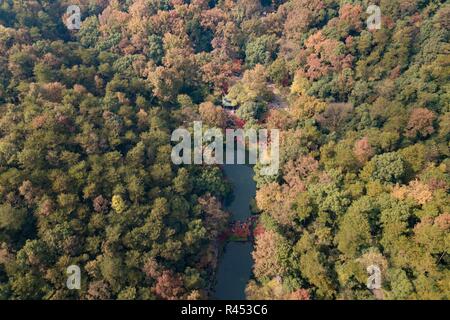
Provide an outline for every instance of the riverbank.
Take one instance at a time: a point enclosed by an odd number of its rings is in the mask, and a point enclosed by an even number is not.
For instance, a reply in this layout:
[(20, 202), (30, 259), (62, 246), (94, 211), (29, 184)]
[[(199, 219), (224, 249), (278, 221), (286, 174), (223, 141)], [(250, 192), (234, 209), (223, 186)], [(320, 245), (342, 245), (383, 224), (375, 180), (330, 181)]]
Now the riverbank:
[[(228, 241), (225, 246), (219, 262), (214, 298), (219, 299), (236, 299), (241, 300), (245, 299), (245, 288), (251, 276), (253, 265), (253, 260), (251, 254), (253, 250), (253, 244), (251, 241), (243, 242)], [(233, 198), (227, 209), (231, 214), (231, 220), (234, 222), (245, 221), (251, 216), (250, 205), (251, 200), (255, 197), (256, 191), (256, 184), (253, 179), (254, 174), (253, 167), (246, 165), (236, 165), (232, 164), (223, 166), (224, 173), (233, 186)]]

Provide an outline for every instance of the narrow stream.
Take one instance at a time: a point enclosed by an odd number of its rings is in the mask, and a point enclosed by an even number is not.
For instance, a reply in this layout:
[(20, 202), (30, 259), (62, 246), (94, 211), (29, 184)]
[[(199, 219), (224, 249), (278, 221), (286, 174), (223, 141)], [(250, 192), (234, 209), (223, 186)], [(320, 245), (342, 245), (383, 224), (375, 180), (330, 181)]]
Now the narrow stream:
[[(217, 276), (217, 283), (215, 293), (215, 299), (230, 299), (241, 300), (245, 299), (245, 288), (247, 283), (250, 278), (253, 264), (251, 254), (253, 247), (252, 242), (228, 242), (225, 248), (219, 264)], [(227, 177), (232, 184), (234, 197), (227, 209), (232, 215), (232, 221), (243, 221), (251, 216), (250, 207), (250, 200), (255, 197), (256, 189), (256, 185), (253, 179), (254, 173), (252, 167), (245, 165), (235, 165), (231, 164), (222, 166)]]

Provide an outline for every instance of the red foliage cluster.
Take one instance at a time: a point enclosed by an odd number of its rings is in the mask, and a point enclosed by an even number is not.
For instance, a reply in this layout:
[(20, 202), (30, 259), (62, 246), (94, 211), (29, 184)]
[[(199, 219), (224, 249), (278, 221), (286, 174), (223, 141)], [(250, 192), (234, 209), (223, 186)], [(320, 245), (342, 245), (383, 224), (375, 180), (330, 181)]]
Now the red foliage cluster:
[(227, 241), (227, 240), (229, 236), (229, 230), (227, 230), (223, 232), (218, 236), (218, 239), (219, 243), (223, 243), (223, 242)]
[(407, 126), (405, 130), (405, 134), (407, 137), (414, 138), (417, 136), (422, 137), (426, 137), (430, 135), (434, 132), (433, 121), (435, 120), (436, 116), (432, 111), (426, 108), (416, 108), (412, 110)]
[(254, 229), (253, 233), (254, 237), (257, 237), (265, 232), (265, 230), (263, 226), (264, 225), (259, 224), (258, 223)]
[(234, 123), (237, 128), (243, 128), (246, 122), (242, 119), (234, 115), (233, 120)]
[(288, 300), (310, 300), (310, 295), (308, 290), (304, 289), (300, 289), (298, 290), (293, 292), (288, 296)]
[(181, 276), (174, 274), (172, 271), (166, 270), (157, 278), (156, 284), (154, 290), (157, 296), (161, 297), (159, 298), (170, 300), (179, 299), (183, 292), (183, 282)]
[(230, 236), (233, 236), (242, 239), (248, 239), (251, 234), (251, 228), (250, 230), (251, 224), (251, 223), (247, 222), (236, 222), (231, 228), (230, 232)]

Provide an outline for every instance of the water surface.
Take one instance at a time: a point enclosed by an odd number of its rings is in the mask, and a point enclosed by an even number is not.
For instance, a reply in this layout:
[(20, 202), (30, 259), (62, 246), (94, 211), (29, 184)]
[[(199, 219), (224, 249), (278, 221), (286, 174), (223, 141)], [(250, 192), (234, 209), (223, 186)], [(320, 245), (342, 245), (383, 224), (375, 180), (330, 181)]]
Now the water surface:
[[(245, 299), (245, 288), (247, 283), (250, 278), (253, 264), (251, 254), (253, 247), (252, 242), (229, 242), (226, 246), (218, 266), (217, 281), (215, 293), (215, 298), (220, 299), (236, 299), (240, 300)], [(245, 221), (251, 214), (249, 206), (251, 199), (255, 197), (256, 189), (256, 185), (253, 179), (254, 173), (252, 167), (245, 165), (224, 165), (223, 168), (228, 180), (232, 183), (234, 197), (231, 203), (227, 206), (227, 210), (232, 213), (232, 221)]]

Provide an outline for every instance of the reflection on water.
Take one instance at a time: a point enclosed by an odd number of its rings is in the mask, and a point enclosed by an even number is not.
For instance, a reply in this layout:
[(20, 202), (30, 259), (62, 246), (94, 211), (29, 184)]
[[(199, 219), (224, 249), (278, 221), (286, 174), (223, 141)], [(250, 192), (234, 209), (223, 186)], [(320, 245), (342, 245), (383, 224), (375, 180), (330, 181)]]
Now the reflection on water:
[(224, 254), (221, 259), (217, 276), (218, 280), (216, 288), (216, 293), (215, 295), (217, 299), (237, 299), (241, 300), (245, 299), (245, 288), (247, 283), (250, 278), (253, 261), (251, 255), (253, 247), (251, 242), (231, 242), (227, 244)]
[[(251, 274), (253, 262), (251, 255), (253, 247), (251, 242), (242, 243), (238, 242), (231, 242), (226, 245), (224, 253), (221, 258), (219, 265), (217, 276), (217, 284), (215, 294), (215, 298), (220, 299), (245, 299), (245, 288)], [(232, 202), (226, 209), (232, 213), (232, 221), (240, 220), (244, 222), (251, 214), (249, 207), (251, 198), (254, 198), (256, 191), (256, 185), (253, 179), (254, 172), (250, 166), (244, 165), (224, 165), (223, 168), (228, 179), (233, 185), (233, 189), (234, 197)]]

